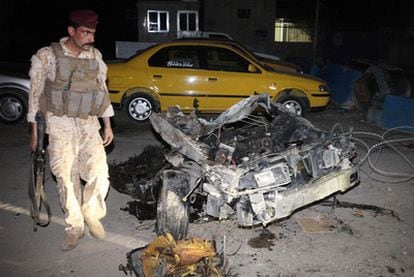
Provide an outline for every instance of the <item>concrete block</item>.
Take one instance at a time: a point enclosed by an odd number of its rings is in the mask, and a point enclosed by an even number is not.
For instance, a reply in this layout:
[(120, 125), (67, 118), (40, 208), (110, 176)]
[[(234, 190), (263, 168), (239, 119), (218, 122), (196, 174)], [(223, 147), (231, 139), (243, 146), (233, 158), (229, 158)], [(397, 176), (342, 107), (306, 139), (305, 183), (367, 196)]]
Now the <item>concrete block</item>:
[(380, 126), (387, 129), (402, 126), (414, 126), (414, 99), (400, 96), (390, 95), (386, 95), (384, 101), (383, 109), (379, 118), (378, 122)]

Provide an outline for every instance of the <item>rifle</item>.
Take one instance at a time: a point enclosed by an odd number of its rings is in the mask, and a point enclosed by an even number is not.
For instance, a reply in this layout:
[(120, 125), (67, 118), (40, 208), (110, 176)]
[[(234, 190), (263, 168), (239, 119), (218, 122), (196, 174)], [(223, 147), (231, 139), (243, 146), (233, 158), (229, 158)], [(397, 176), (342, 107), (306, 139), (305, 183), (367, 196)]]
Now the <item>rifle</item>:
[[(33, 225), (33, 230), (37, 232), (37, 226), (45, 227), (49, 225), (51, 217), (51, 211), (44, 191), (45, 179), (45, 163), (46, 153), (44, 145), (45, 134), (46, 124), (45, 117), (43, 113), (39, 111), (36, 113), (37, 131), (37, 141), (36, 150), (32, 154), (32, 161), (28, 192), (31, 204), (30, 207), (30, 214), (34, 222)], [(44, 206), (47, 212), (47, 219), (41, 218), (40, 213), (42, 206)]]

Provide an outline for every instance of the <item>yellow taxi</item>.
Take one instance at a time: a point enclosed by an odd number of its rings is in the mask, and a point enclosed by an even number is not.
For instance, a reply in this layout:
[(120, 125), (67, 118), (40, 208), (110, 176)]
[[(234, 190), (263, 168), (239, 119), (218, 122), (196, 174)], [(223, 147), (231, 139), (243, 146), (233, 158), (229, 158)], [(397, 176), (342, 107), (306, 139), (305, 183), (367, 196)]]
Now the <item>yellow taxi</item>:
[(207, 38), (182, 38), (179, 40), (185, 40), (195, 42), (204, 41), (208, 41), (217, 43), (222, 44), (227, 44), (233, 46), (240, 51), (245, 55), (256, 60), (259, 60), (262, 65), (267, 66), (267, 69), (272, 69), (276, 71), (279, 71), (293, 73), (304, 74), (300, 66), (281, 60), (275, 56), (263, 53), (253, 52), (246, 47), (240, 43), (234, 40), (230, 39), (223, 39), (213, 38), (215, 39)]
[(326, 107), (330, 100), (330, 94), (327, 84), (322, 80), (309, 76), (291, 73), (275, 71), (251, 56), (247, 55), (236, 47), (229, 44), (210, 41), (178, 41), (154, 45), (125, 61), (108, 64), (108, 86), (112, 103), (125, 111), (129, 118), (136, 122), (146, 122), (153, 111), (166, 111), (168, 107), (178, 105), (184, 111), (191, 111), (195, 108), (204, 113), (216, 113), (221, 112), (243, 99), (255, 94), (269, 93), (273, 101), (280, 103), (293, 113), (304, 116), (308, 110)]

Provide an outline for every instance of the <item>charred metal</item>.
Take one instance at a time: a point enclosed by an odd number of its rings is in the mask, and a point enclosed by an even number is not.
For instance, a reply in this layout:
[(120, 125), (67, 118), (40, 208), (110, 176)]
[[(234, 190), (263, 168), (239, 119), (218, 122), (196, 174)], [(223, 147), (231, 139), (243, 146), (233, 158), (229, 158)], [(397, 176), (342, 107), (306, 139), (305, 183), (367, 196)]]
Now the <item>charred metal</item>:
[[(157, 202), (157, 228), (160, 233), (169, 232), (179, 238), (186, 235), (190, 215), (207, 216), (219, 219), (235, 218), (240, 226), (266, 225), (271, 222), (288, 216), (299, 208), (339, 192), (343, 192), (357, 184), (359, 180), (358, 168), (353, 162), (356, 155), (355, 146), (350, 135), (338, 134), (317, 129), (306, 119), (292, 115), (284, 110), (282, 106), (272, 102), (267, 95), (255, 95), (241, 101), (210, 122), (195, 114), (183, 114), (179, 107), (172, 107), (165, 113), (154, 113), (150, 119), (153, 128), (171, 148), (165, 155), (168, 166), (163, 166), (156, 175), (160, 177), (160, 191)], [(154, 187), (153, 180), (145, 180), (152, 185), (140, 185), (140, 187)]]

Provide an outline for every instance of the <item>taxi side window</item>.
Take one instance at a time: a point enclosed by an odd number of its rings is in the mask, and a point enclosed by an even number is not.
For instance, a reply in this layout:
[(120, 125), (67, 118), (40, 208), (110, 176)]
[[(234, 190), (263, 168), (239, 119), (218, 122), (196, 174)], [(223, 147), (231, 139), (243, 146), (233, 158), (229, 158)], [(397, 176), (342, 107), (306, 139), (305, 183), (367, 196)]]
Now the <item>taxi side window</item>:
[(205, 59), (206, 59), (205, 64), (205, 69), (210, 70), (220, 71), (237, 72), (249, 72), (248, 70), (249, 62), (234, 52), (224, 48), (212, 47), (204, 47)]
[(155, 53), (148, 61), (149, 66), (158, 67), (181, 68), (186, 68), (199, 69), (200, 65), (197, 50), (198, 49), (194, 47), (182, 46), (175, 46), (171, 47), (164, 48)]

